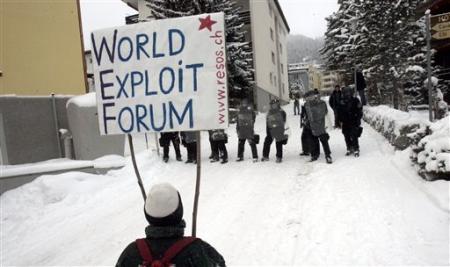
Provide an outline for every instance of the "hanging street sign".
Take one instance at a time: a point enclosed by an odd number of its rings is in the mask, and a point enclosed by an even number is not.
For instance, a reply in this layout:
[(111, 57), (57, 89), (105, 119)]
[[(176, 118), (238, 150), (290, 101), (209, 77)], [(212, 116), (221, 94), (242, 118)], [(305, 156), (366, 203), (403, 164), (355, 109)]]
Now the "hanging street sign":
[(442, 14), (431, 16), (431, 20), (432, 38), (437, 40), (441, 40), (450, 38), (450, 13), (445, 13), (443, 14)]
[(433, 26), (432, 30), (437, 31), (443, 31), (450, 30), (450, 20), (449, 22), (441, 23), (439, 23)]
[(439, 31), (433, 34), (432, 37), (433, 39), (440, 40), (450, 38), (450, 28), (449, 30), (443, 31)]

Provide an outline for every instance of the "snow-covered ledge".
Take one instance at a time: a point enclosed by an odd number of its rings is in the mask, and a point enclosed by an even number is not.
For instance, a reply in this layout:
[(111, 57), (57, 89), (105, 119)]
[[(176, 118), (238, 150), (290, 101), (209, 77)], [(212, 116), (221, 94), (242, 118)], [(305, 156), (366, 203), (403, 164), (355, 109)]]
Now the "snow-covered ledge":
[(116, 155), (108, 155), (91, 161), (85, 160), (57, 159), (44, 161), (35, 163), (14, 165), (6, 165), (2, 166), (0, 173), (0, 178), (4, 178), (32, 174), (46, 173), (65, 170), (77, 169), (90, 168), (101, 169), (120, 168), (125, 165), (125, 161), (124, 157)]
[(47, 174), (55, 174), (63, 172), (78, 171), (100, 173), (104, 173), (112, 169), (117, 169), (125, 166), (126, 162), (124, 157), (116, 155), (106, 155), (108, 156), (101, 157), (94, 160), (82, 160), (60, 159), (56, 159), (33, 163), (28, 164), (10, 165), (3, 165), (0, 169), (0, 195), (4, 192), (32, 181), (39, 176)]
[(423, 178), (428, 180), (443, 179), (450, 179), (450, 117), (448, 116), (438, 121), (431, 123), (424, 119), (419, 118), (408, 112), (401, 111), (385, 106), (378, 106), (374, 107), (367, 107), (364, 111), (364, 120), (389, 140), (392, 145), (401, 150), (411, 147), (411, 155), (410, 157), (418, 172)]
[(409, 147), (415, 141), (410, 134), (414, 133), (421, 129), (426, 129), (429, 124), (429, 122), (414, 116), (410, 113), (394, 109), (384, 105), (364, 108), (364, 120), (389, 140), (389, 142), (399, 150), (403, 150)]

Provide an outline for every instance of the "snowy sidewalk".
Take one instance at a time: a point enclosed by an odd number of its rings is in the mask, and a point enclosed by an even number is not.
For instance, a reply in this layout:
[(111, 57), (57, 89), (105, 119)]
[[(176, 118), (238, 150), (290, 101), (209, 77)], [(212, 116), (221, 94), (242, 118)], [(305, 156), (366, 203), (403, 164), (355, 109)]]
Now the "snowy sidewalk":
[[(274, 163), (274, 143), (271, 152), (271, 161), (252, 163), (250, 159), (250, 148), (246, 144), (246, 162), (234, 162), (237, 151), (237, 139), (233, 124), (228, 132), (230, 162), (225, 165), (208, 163), (209, 146), (206, 132), (202, 137), (203, 166), (198, 225), (198, 236), (216, 247), (224, 256), (229, 265), (449, 265), (449, 183), (444, 181), (425, 182), (409, 167), (408, 152), (394, 152), (383, 137), (366, 125), (361, 141), (361, 158), (345, 157), (345, 147), (343, 135), (337, 129), (330, 132), (330, 142), (334, 164), (326, 164), (322, 155), (318, 162), (308, 163), (309, 158), (299, 157), (300, 141), (299, 116), (293, 116), (289, 105), (286, 109), (292, 134), (285, 149), (283, 164)], [(111, 171), (106, 175), (93, 175), (81, 173), (69, 173), (58, 179), (52, 176), (43, 176), (31, 183), (1, 196), (1, 265), (59, 265), (114, 265), (120, 253), (129, 242), (144, 235), (145, 219), (143, 215), (143, 203), (129, 157), (126, 167), (120, 170)], [(147, 190), (154, 182), (169, 181), (179, 188), (185, 207), (186, 232), (190, 234), (190, 228), (195, 181), (195, 166), (182, 163), (172, 160), (165, 164), (153, 153), (142, 151), (137, 158)], [(265, 133), (264, 115), (259, 114), (256, 127), (262, 142), (257, 146), (260, 157)], [(28, 256), (23, 258), (24, 247)]]

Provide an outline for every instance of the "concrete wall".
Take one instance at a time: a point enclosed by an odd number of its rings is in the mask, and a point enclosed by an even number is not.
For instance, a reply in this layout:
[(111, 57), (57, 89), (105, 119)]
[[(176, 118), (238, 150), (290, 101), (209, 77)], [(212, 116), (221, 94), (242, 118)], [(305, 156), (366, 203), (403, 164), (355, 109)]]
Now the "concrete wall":
[(101, 136), (100, 134), (98, 122), (97, 107), (95, 105), (95, 93), (91, 93), (86, 95), (75, 97), (67, 104), (67, 108), (68, 118), (73, 139), (73, 143), (75, 159), (80, 160), (92, 160), (105, 155), (114, 154), (124, 156), (125, 139), (125, 135), (117, 135)]
[(62, 1), (52, 0), (13, 1), (9, 0), (0, 0), (0, 14), (1, 19), (0, 28), (0, 70), (4, 73), (0, 79), (0, 94), (35, 95), (45, 96), (52, 93), (61, 94), (82, 94), (86, 92), (83, 49), (81, 37), (81, 25), (79, 15), (78, 0), (66, 0)]
[[(29, 97), (7, 96), (0, 96), (0, 144), (2, 164), (7, 164), (11, 165), (36, 162), (60, 157), (58, 146), (56, 128), (53, 113), (51, 96), (43, 97)], [(55, 96), (56, 108), (59, 127), (68, 129), (67, 113), (65, 106), (70, 96)]]

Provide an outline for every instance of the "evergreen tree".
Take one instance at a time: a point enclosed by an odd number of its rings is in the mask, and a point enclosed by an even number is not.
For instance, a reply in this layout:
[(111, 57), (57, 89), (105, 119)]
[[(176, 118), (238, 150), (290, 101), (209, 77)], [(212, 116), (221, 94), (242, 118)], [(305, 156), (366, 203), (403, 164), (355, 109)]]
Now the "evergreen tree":
[(172, 18), (177, 17), (194, 15), (206, 13), (225, 12), (225, 30), (227, 61), (228, 85), (229, 93), (230, 107), (234, 107), (239, 103), (238, 99), (245, 97), (252, 99), (252, 86), (254, 78), (253, 59), (251, 49), (248, 42), (245, 42), (245, 37), (243, 29), (244, 24), (239, 14), (239, 9), (234, 1), (230, 0), (194, 0), (190, 1), (178, 0), (146, 0), (146, 4), (150, 9), (153, 18), (158, 19)]
[(426, 64), (425, 29), (423, 20), (415, 21), (415, 10), (422, 0), (401, 0), (391, 1), (369, 0), (341, 0), (339, 10), (328, 18), (328, 29), (326, 34), (325, 45), (322, 51), (329, 69), (344, 69), (347, 77), (347, 81), (351, 80), (353, 66), (363, 71), (368, 81), (368, 97), (370, 102), (393, 104), (395, 108), (403, 108), (410, 104), (419, 104), (427, 102), (427, 91), (423, 84), (426, 74)]

